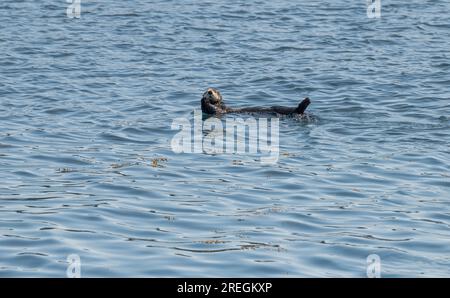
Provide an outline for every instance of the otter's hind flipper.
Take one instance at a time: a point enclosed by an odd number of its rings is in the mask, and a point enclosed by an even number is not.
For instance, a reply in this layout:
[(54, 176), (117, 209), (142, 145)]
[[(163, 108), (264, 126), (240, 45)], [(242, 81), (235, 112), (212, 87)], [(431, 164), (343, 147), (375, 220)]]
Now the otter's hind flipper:
[(296, 112), (300, 114), (303, 114), (304, 112), (311, 102), (309, 98), (307, 96), (298, 106), (296, 109)]

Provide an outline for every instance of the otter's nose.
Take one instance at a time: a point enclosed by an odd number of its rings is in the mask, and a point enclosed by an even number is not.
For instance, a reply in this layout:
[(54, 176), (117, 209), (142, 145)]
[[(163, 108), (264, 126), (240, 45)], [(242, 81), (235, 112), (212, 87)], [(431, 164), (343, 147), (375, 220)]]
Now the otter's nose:
[(209, 95), (212, 95), (213, 93), (210, 89), (208, 92)]

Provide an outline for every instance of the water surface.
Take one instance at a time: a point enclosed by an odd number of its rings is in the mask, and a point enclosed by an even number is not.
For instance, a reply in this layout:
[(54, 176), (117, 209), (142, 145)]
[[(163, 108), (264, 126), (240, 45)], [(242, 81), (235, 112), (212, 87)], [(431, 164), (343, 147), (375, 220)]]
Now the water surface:
[[(366, 277), (366, 256), (378, 253), (382, 263), (382, 277), (450, 276), (450, 268), (450, 164), (450, 52), (449, 1), (383, 1), (382, 19), (368, 19), (364, 1), (195, 1), (82, 1), (81, 19), (67, 18), (65, 1), (23, 1), (1, 0), (0, 13), (0, 276), (65, 277), (68, 254), (80, 255), (83, 276), (248, 277)], [(309, 109), (316, 121), (280, 120), (280, 160), (274, 165), (261, 164), (254, 156), (238, 154), (176, 154), (171, 150), (172, 120), (181, 117), (191, 118), (206, 87), (218, 87), (227, 102), (234, 106), (259, 105), (295, 105), (306, 95), (313, 100)]]

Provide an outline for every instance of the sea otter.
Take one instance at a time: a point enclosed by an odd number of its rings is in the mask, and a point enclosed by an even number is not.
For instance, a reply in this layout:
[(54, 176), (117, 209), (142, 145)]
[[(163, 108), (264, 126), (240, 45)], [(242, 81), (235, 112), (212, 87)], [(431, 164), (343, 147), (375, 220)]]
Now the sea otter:
[(272, 107), (258, 107), (236, 108), (232, 108), (226, 107), (223, 102), (222, 97), (219, 91), (213, 88), (208, 88), (206, 92), (202, 95), (201, 104), (202, 112), (206, 114), (213, 115), (218, 115), (228, 113), (270, 113), (284, 115), (302, 115), (310, 103), (310, 99), (307, 97), (296, 107), (270, 106)]

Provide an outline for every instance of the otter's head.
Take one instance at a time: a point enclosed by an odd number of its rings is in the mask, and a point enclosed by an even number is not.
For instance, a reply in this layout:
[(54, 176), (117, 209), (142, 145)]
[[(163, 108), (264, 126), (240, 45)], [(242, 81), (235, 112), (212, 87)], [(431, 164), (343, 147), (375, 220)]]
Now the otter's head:
[(213, 88), (208, 88), (203, 95), (202, 99), (205, 99), (209, 102), (214, 105), (220, 105), (222, 102), (222, 97), (219, 91)]

